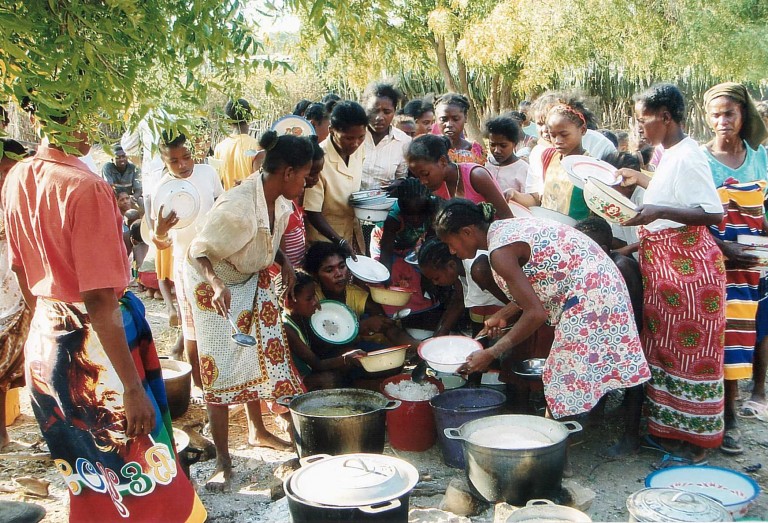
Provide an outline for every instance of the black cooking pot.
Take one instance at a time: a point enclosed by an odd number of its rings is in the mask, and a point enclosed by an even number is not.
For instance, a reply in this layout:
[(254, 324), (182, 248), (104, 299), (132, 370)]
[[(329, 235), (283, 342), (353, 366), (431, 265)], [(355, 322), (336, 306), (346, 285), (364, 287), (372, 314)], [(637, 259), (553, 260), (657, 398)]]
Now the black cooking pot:
[[(318, 455), (301, 459), (302, 467), (284, 481), (284, 490), (288, 499), (289, 512), (294, 523), (337, 522), (365, 522), (408, 523), (410, 493), (418, 480), (418, 472), (412, 465), (396, 457), (370, 454), (349, 454), (338, 456)], [(324, 479), (332, 479), (330, 483)]]
[(290, 409), (293, 425), (294, 441), (300, 458), (316, 454), (327, 454), (334, 455), (360, 452), (371, 453), (382, 453), (384, 448), (386, 411), (398, 408), (402, 402), (395, 400), (388, 400), (383, 394), (363, 389), (330, 389), (310, 392), (299, 396), (285, 396), (278, 399), (277, 403)]

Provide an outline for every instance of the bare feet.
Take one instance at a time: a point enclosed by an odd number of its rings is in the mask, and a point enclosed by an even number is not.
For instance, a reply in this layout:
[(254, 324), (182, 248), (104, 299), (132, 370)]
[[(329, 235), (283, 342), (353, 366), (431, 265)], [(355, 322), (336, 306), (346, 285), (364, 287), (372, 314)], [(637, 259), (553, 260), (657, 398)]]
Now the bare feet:
[(169, 325), (172, 327), (178, 327), (180, 324), (179, 316), (177, 310), (174, 308), (169, 308), (167, 312), (168, 312), (169, 318)]
[(262, 433), (254, 438), (249, 437), (248, 443), (252, 446), (269, 448), (276, 450), (286, 451), (292, 449), (292, 444), (288, 441), (282, 439), (264, 430)]
[(200, 405), (204, 404), (204, 394), (202, 389), (196, 386), (191, 386), (190, 402), (193, 404)]
[[(11, 442), (10, 437), (6, 430), (4, 430), (0, 432), (0, 449), (2, 449)], [(0, 420), (0, 422), (4, 422), (4, 420)], [(4, 426), (3, 429), (5, 428)]]
[(212, 476), (205, 482), (205, 488), (210, 491), (217, 492), (231, 492), (232, 468), (231, 464), (218, 464)]

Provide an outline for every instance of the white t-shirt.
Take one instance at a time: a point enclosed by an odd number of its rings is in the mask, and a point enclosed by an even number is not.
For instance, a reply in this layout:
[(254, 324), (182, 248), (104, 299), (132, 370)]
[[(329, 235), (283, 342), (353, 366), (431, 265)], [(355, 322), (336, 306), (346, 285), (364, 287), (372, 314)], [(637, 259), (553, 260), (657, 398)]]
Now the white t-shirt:
[(525, 193), (530, 194), (536, 193), (542, 195), (544, 188), (544, 178), (542, 156), (545, 149), (553, 147), (549, 144), (541, 140), (532, 149), (528, 158), (529, 164), (525, 185)]
[[(175, 268), (180, 265), (184, 260), (189, 245), (202, 227), (207, 214), (213, 206), (215, 199), (224, 192), (220, 179), (215, 170), (211, 166), (204, 164), (195, 164), (191, 176), (184, 179), (194, 185), (200, 195), (200, 207), (195, 221), (188, 226), (180, 229), (171, 229), (170, 234), (172, 240), (174, 264)], [(166, 171), (156, 185), (153, 195), (153, 211), (156, 215), (160, 207), (160, 202), (157, 202), (155, 196), (160, 186), (167, 181), (177, 179)]]
[(501, 188), (502, 192), (512, 189), (521, 192), (525, 191), (527, 175), (529, 167), (528, 163), (521, 159), (519, 159), (510, 165), (502, 166), (497, 165), (493, 157), (489, 155), (488, 159), (485, 166), (496, 180)]
[(405, 159), (405, 153), (412, 139), (400, 129), (391, 126), (389, 134), (375, 145), (371, 133), (367, 128), (364, 144), (364, 150), (365, 154), (363, 163), (361, 183), (361, 190), (377, 189), (392, 182), (397, 178), (404, 178), (407, 174), (407, 165)]
[[(723, 213), (723, 207), (715, 187), (706, 156), (693, 138), (686, 137), (681, 142), (666, 150), (648, 186), (644, 196), (644, 204), (693, 209), (701, 208), (708, 213)], [(670, 220), (657, 220), (645, 226), (648, 231), (655, 232), (669, 228), (678, 228), (684, 225)]]
[(613, 143), (601, 133), (594, 130), (588, 129), (582, 139), (582, 146), (592, 158), (604, 159), (609, 155), (617, 152), (617, 150)]
[(503, 306), (504, 304), (497, 299), (493, 294), (482, 289), (478, 285), (471, 277), (471, 269), (475, 261), (479, 257), (484, 255), (488, 256), (488, 250), (478, 250), (475, 257), (471, 259), (462, 260), (466, 276), (459, 278), (462, 285), (464, 300), (464, 307), (469, 308), (479, 306), (486, 306), (490, 305)]

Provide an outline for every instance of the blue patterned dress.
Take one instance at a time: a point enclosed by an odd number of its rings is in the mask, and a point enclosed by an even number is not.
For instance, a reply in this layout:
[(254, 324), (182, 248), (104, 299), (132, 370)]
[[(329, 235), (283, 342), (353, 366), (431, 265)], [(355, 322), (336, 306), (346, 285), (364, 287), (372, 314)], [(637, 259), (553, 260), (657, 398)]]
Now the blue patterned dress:
[[(534, 217), (495, 221), (488, 230), (488, 248), (489, 252), (517, 242), (527, 243), (531, 251), (530, 259), (522, 268), (548, 315), (548, 323), (555, 327), (555, 338), (543, 372), (544, 391), (549, 409), (555, 418), (578, 414), (591, 410), (606, 392), (629, 387), (648, 381), (650, 372), (643, 353), (626, 285), (615, 264), (596, 243), (571, 227)], [(501, 289), (512, 299), (508, 284), (494, 269), (494, 278)]]

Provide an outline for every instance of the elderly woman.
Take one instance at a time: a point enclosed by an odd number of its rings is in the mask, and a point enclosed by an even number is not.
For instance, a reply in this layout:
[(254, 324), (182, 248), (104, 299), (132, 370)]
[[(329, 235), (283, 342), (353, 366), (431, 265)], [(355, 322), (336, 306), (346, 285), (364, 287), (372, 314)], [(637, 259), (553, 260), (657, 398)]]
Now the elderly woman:
[(635, 97), (635, 114), (640, 132), (652, 145), (663, 145), (665, 152), (652, 179), (636, 170), (620, 169), (624, 185), (638, 184), (646, 190), (638, 215), (623, 225), (640, 227), (640, 264), (645, 283), (643, 345), (653, 376), (646, 388), (649, 405), (648, 429), (652, 442), (696, 464), (706, 460), (707, 449), (719, 447), (723, 438), (723, 337), (725, 325), (725, 272), (722, 253), (705, 227), (719, 224), (723, 216), (723, 208), (714, 185), (706, 157), (694, 140), (686, 136), (682, 128), (685, 112), (684, 97), (674, 85), (660, 84)]
[(768, 156), (761, 142), (768, 133), (744, 85), (728, 82), (713, 87), (703, 95), (707, 120), (714, 132), (714, 138), (702, 147), (709, 163), (712, 175), (726, 213), (720, 224), (710, 227), (716, 242), (727, 259), (726, 269), (726, 318), (724, 368), (725, 390), (725, 433), (721, 449), (724, 453), (735, 454), (743, 453), (736, 417), (736, 399), (738, 395), (738, 380), (753, 377), (753, 358), (755, 362), (755, 386), (752, 397), (743, 410), (746, 415), (766, 412), (766, 400), (764, 391), (766, 354), (753, 355), (756, 342), (756, 318), (759, 300), (760, 268), (756, 266), (757, 259), (742, 245), (736, 242), (738, 235), (764, 235), (764, 206), (765, 192), (768, 185)]
[[(261, 418), (260, 400), (302, 392), (300, 380), (291, 362), (280, 318), (279, 305), (268, 269), (276, 260), (282, 267), (283, 281), (290, 294), (295, 277), (290, 263), (278, 248), (292, 210), (291, 201), (301, 195), (312, 166), (313, 147), (308, 139), (288, 135), (278, 137), (274, 131), (268, 131), (260, 139), (259, 144), (266, 152), (262, 169), (223, 195), (210, 212), (202, 229), (190, 244), (184, 271), (184, 284), (192, 302), (196, 328), (203, 390), (211, 427), (211, 432), (217, 451), (217, 467), (205, 486), (210, 490), (229, 490), (232, 477), (232, 464), (228, 446), (228, 405), (246, 403), (250, 444), (285, 449), (287, 444), (268, 432)], [(232, 329), (226, 318), (230, 314), (240, 331), (255, 337), (256, 345), (252, 347), (238, 346), (231, 337)]]

